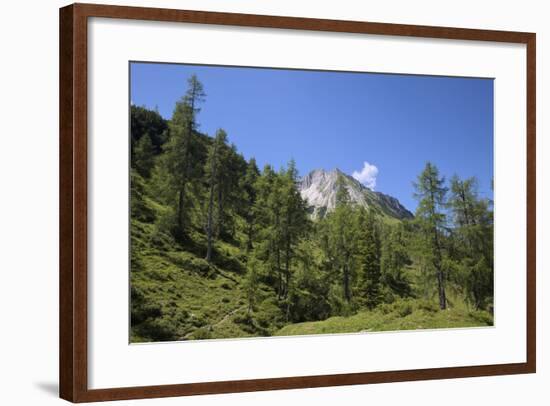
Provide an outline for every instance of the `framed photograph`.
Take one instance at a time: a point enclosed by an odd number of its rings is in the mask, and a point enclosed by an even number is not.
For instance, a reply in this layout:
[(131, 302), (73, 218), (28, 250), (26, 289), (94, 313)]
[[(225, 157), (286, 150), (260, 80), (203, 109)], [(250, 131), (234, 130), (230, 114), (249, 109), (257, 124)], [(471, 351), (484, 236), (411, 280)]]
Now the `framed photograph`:
[(74, 4), (60, 9), (60, 397), (75, 402), (82, 402), (528, 373), (536, 371), (535, 278), (535, 33), (529, 33), (83, 4)]

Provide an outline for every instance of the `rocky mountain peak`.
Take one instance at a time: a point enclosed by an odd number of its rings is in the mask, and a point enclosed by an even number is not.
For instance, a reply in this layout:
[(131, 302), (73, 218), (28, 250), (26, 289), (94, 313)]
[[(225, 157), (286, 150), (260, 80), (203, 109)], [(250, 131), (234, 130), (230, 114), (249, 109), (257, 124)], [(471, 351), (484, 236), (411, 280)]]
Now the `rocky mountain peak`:
[(336, 197), (338, 189), (341, 184), (346, 187), (352, 203), (358, 205), (372, 209), (383, 215), (399, 219), (413, 218), (413, 216), (396, 198), (371, 190), (352, 177), (346, 174), (339, 169), (337, 168), (328, 171), (323, 169), (315, 169), (301, 179), (299, 185), (300, 192), (303, 199), (306, 200), (311, 207), (313, 217), (322, 217), (328, 212), (332, 211), (336, 206)]

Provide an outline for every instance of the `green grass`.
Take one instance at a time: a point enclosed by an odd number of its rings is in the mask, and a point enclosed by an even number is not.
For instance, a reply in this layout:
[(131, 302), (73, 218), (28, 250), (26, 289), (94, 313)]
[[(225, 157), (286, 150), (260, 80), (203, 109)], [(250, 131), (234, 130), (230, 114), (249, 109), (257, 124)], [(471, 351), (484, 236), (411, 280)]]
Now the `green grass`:
[[(131, 304), (132, 318), (130, 341), (134, 343), (142, 342), (183, 340), (217, 338), (228, 338), (271, 335), (282, 326), (280, 308), (269, 299), (274, 294), (263, 285), (261, 293), (263, 300), (255, 310), (253, 319), (247, 315), (247, 299), (242, 287), (245, 270), (241, 249), (237, 246), (223, 242), (216, 242), (213, 263), (208, 265), (200, 251), (205, 247), (195, 247), (198, 252), (181, 251), (168, 236), (160, 234), (153, 224), (142, 222), (134, 219), (131, 224), (132, 236)], [(193, 237), (196, 242), (201, 239)]]
[(431, 302), (413, 299), (397, 300), (392, 304), (382, 305), (372, 311), (362, 311), (352, 316), (346, 317), (332, 317), (323, 321), (300, 323), (286, 326), (279, 330), (275, 335), (281, 336), (298, 335), (344, 333), (386, 331), (448, 328), (493, 326), (493, 318), (489, 313), (482, 311), (469, 311), (463, 308), (454, 308), (441, 311)]
[[(132, 326), (132, 342), (192, 339), (197, 335), (204, 339), (209, 335), (220, 337), (243, 336), (244, 332), (238, 330), (233, 324), (230, 317), (226, 318), (227, 314), (243, 307), (245, 300), (240, 287), (241, 275), (223, 271), (215, 266), (210, 266), (201, 258), (191, 253), (171, 251), (164, 254), (149, 252), (141, 255), (141, 269), (131, 273), (132, 298), (132, 307), (139, 315), (140, 307), (145, 308), (144, 315), (138, 318), (139, 322)], [(147, 306), (154, 306), (155, 312), (147, 312)], [(156, 327), (167, 331), (158, 333), (154, 331)]]

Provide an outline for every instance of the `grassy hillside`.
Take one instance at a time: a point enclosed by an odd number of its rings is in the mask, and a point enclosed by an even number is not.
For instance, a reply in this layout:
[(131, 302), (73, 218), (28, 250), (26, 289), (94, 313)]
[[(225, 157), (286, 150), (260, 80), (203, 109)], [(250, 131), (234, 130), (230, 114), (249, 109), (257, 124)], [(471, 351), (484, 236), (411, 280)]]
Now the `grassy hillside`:
[(323, 321), (299, 323), (286, 326), (275, 334), (279, 336), (340, 333), (410, 330), (444, 328), (471, 327), (481, 327), (492, 326), (494, 318), (486, 311), (469, 311), (465, 309), (456, 308), (440, 311), (434, 302), (410, 299), (397, 301), (391, 304), (384, 304), (371, 311), (363, 311), (348, 317), (332, 317)]
[[(284, 325), (283, 316), (267, 286), (261, 286), (260, 294), (264, 299), (255, 312), (253, 322), (247, 315), (246, 295), (243, 289), (245, 267), (239, 245), (220, 241), (216, 243), (216, 255), (211, 265), (204, 260), (205, 236), (196, 230), (194, 236), (195, 245), (193, 251), (186, 251), (173, 242), (170, 236), (161, 232), (154, 224), (134, 219), (131, 223), (132, 248), (131, 295), (132, 321), (131, 342), (167, 341), (212, 338), (223, 338), (272, 335)], [(150, 199), (145, 197), (145, 209), (155, 218), (168, 208)]]

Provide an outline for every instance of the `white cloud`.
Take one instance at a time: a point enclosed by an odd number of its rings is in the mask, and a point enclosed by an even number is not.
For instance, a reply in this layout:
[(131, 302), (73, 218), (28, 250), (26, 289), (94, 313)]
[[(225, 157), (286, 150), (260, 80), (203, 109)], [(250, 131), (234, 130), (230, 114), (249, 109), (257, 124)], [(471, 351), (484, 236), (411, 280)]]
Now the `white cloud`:
[(364, 161), (364, 165), (361, 171), (354, 171), (352, 175), (353, 177), (364, 185), (372, 190), (376, 187), (376, 180), (378, 173), (378, 168), (374, 165), (369, 164), (367, 161)]

